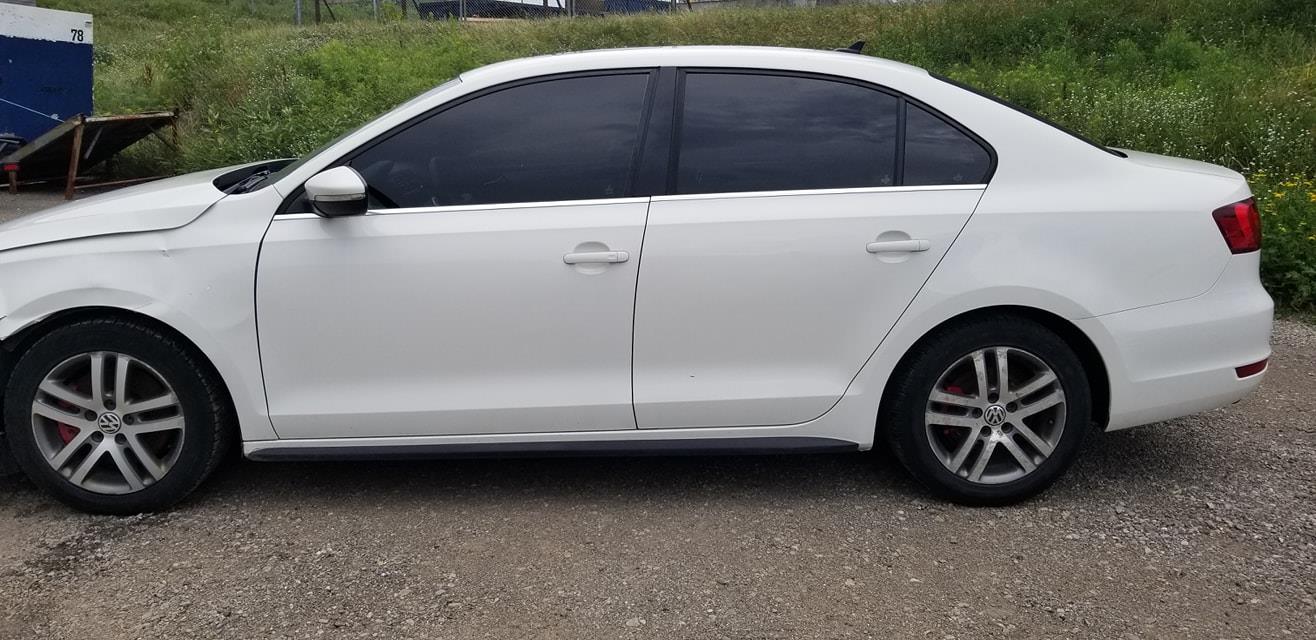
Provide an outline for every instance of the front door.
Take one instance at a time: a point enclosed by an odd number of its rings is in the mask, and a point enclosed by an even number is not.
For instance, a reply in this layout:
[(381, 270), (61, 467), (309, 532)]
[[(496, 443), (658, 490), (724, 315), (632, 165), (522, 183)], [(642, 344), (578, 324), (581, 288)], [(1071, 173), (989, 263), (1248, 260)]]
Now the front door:
[(294, 211), (277, 216), (264, 239), (258, 266), (257, 307), (261, 355), (272, 422), (280, 438), (485, 434), (634, 428), (630, 378), (633, 301), (648, 199), (630, 196), (630, 183), (650, 73), (645, 71), (559, 78), (520, 84), (462, 101), (363, 148), (349, 159), (373, 191), (371, 212), (364, 216), (327, 219)]

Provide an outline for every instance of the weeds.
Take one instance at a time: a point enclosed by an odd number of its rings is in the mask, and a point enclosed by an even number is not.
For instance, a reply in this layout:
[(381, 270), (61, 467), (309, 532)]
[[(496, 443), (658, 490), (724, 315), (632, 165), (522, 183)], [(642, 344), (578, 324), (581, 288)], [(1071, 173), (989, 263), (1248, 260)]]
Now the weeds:
[(873, 6), (847, 5), (808, 9), (733, 9), (674, 15), (563, 19), (482, 24), (406, 21), (390, 10), (381, 22), (363, 19), (303, 28), (291, 27), (291, 3), (279, 0), (140, 0), (110, 5), (94, 0), (50, 0), (50, 7), (90, 11), (97, 16), (96, 103), (100, 112), (183, 107), (181, 153), (135, 160), (177, 171), (300, 154), (420, 92), (470, 68), (512, 57), (605, 47), (677, 44), (750, 44), (832, 48), (863, 38), (870, 42), (866, 52), (919, 65), (994, 92), (1106, 144), (1199, 159), (1227, 166), (1250, 175), (1266, 224), (1263, 276), (1279, 302), (1293, 309), (1316, 310), (1316, 201), (1311, 185), (1316, 168), (1316, 7), (1310, 0), (982, 0)]

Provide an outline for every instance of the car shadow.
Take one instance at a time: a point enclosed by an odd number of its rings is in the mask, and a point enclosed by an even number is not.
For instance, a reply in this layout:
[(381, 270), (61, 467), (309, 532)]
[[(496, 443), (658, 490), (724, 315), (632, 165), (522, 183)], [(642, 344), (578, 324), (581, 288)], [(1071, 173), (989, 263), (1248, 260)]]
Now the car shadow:
[(1203, 429), (1190, 427), (1185, 421), (1203, 419), (1197, 416), (1113, 432), (1091, 434), (1071, 473), (1085, 489), (1097, 490), (1119, 484), (1141, 484), (1145, 482), (1191, 484), (1202, 480), (1203, 469), (1227, 469), (1240, 457), (1236, 448), (1219, 439), (1196, 437)]
[[(259, 504), (292, 509), (345, 507), (353, 504), (374, 507), (396, 504), (511, 505), (549, 501), (599, 505), (647, 503), (653, 505), (714, 501), (728, 504), (742, 501), (786, 506), (847, 497), (897, 505), (936, 499), (911, 479), (890, 452), (877, 450), (863, 453), (794, 455), (489, 458), (412, 461), (279, 462), (227, 461), (182, 509), (205, 509), (209, 506)], [(1090, 434), (1078, 463), (1042, 499), (1050, 503), (1109, 490), (1112, 486), (1147, 487), (1149, 477), (1155, 485), (1195, 483), (1202, 468), (1211, 468), (1209, 460), (1229, 454), (1207, 440), (1179, 436), (1172, 424), (1119, 432)], [(0, 477), (0, 504), (48, 500), (23, 478)]]
[(471, 500), (484, 504), (547, 500), (603, 503), (672, 502), (739, 499), (795, 501), (862, 492), (883, 491), (908, 499), (921, 493), (895, 461), (884, 456), (857, 453), (805, 455), (503, 458), (412, 461), (261, 463), (243, 461), (228, 465), (215, 478), (209, 493), (221, 500), (237, 495), (262, 494), (269, 500), (284, 496), (300, 502), (339, 501), (350, 498), (458, 503)]
[[(331, 505), (358, 501), (362, 504), (415, 503), (463, 505), (519, 505), (544, 502), (606, 505), (643, 503), (656, 506), (709, 502), (724, 504), (749, 503), (790, 506), (844, 498), (861, 498), (875, 504), (906, 505), (913, 501), (936, 502), (935, 498), (911, 479), (891, 453), (881, 449), (864, 453), (801, 455), (497, 458), (414, 461), (263, 463), (243, 461), (225, 466), (200, 501), (250, 498), (259, 501), (286, 502), (289, 506)], [(1178, 435), (1173, 424), (1119, 432), (1090, 434), (1079, 461), (1043, 499), (1049, 503), (1089, 496), (1120, 486), (1136, 492), (1152, 476), (1156, 485), (1194, 483), (1208, 459), (1227, 454), (1211, 443)]]

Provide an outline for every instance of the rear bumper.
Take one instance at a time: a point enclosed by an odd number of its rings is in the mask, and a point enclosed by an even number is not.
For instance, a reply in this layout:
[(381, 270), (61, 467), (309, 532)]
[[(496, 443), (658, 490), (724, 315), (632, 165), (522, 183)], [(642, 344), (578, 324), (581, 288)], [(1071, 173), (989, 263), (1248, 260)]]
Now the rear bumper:
[(1107, 430), (1116, 430), (1201, 412), (1238, 401), (1259, 386), (1265, 371), (1240, 378), (1235, 369), (1270, 357), (1269, 341), (1273, 319), (1273, 303), (1258, 280), (1259, 252), (1233, 256), (1220, 278), (1209, 291), (1195, 298), (1089, 318), (1078, 323), (1099, 344), (1110, 376), (1110, 417)]

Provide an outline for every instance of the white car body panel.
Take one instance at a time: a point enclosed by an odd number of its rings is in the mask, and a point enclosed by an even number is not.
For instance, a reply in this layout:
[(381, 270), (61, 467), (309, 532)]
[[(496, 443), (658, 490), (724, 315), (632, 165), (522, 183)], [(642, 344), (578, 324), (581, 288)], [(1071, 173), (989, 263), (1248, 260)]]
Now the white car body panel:
[(208, 207), (225, 195), (212, 185), (215, 178), (238, 167), (229, 167), (184, 175), (125, 188), (58, 206), (0, 224), (0, 251), (64, 240), (103, 235), (161, 230), (184, 226), (202, 215)]
[(1240, 364), (1258, 362), (1270, 356), (1269, 340), (1274, 309), (1270, 298), (1255, 280), (1260, 258), (1256, 252), (1233, 256), (1218, 282), (1207, 293), (1192, 298), (1076, 321), (1077, 326), (1096, 341), (1111, 372), (1111, 415), (1106, 429), (1116, 430), (1196, 413), (1238, 401), (1258, 385), (1265, 372), (1240, 380), (1233, 369)]
[[(408, 210), (329, 220), (312, 214), (282, 216), (271, 225), (262, 249), (257, 294), (266, 382), (274, 427), (281, 437), (410, 436), (432, 434), (436, 424), (451, 434), (594, 430), (634, 428), (630, 379), (630, 350), (635, 286), (648, 197), (532, 206), (448, 207)], [(567, 252), (630, 251), (630, 260), (614, 264), (565, 264)]]
[[(5, 274), (0, 287), (0, 336), (9, 338), (44, 319), (62, 312), (87, 308), (117, 309), (142, 314), (177, 330), (204, 354), (226, 383), (245, 439), (275, 438), (267, 413), (252, 303), (254, 271), (261, 238), (280, 199), (275, 191), (267, 189), (221, 199), (188, 225), (174, 229), (93, 237), (0, 251), (0, 272)], [(173, 206), (168, 200), (157, 204)]]
[[(38, 214), (0, 228), (0, 340), (20, 340), (25, 330), (62, 313), (105, 307), (152, 317), (188, 338), (213, 363), (233, 398), (246, 453), (256, 458), (364, 448), (404, 451), (427, 446), (679, 442), (811, 438), (870, 448), (883, 391), (903, 355), (933, 328), (962, 314), (990, 307), (1022, 307), (1067, 323), (1091, 342), (1109, 375), (1109, 428), (1121, 428), (1220, 406), (1254, 390), (1264, 373), (1238, 380), (1233, 368), (1266, 358), (1272, 308), (1257, 276), (1257, 254), (1231, 255), (1211, 219), (1211, 210), (1250, 195), (1241, 175), (1212, 165), (1139, 153), (1117, 158), (1020, 113), (904, 65), (851, 54), (748, 47), (684, 47), (603, 51), (532, 58), (478, 69), (402, 105), (295, 166), (266, 189), (224, 197), (210, 183), (222, 170), (157, 182)], [(845, 76), (885, 86), (933, 106), (992, 144), (998, 159), (987, 189), (875, 190), (871, 200), (907, 204), (898, 214), (858, 210), (815, 227), (801, 222), (807, 211), (769, 206), (774, 197), (760, 193), (696, 221), (691, 208), (706, 196), (425, 210), (329, 220), (297, 215), (274, 221), (274, 212), (301, 184), (364, 143), (452, 99), (527, 77), (578, 71), (682, 66), (773, 69)], [(629, 260), (590, 274), (562, 262), (562, 255), (587, 241), (630, 252)], [(863, 250), (885, 230), (929, 240), (929, 250), (893, 264)], [(801, 309), (784, 308), (770, 277), (806, 303)], [(691, 340), (690, 314), (717, 340)], [(737, 335), (739, 309), (755, 315), (748, 335)], [(458, 365), (448, 372), (424, 368), (439, 354)], [(682, 260), (692, 246), (727, 253)], [(764, 236), (746, 235), (737, 222), (763, 224)], [(532, 220), (528, 209), (553, 209), (555, 216)], [(362, 367), (352, 386), (340, 369)], [(438, 253), (421, 248), (422, 238), (434, 238)], [(590, 212), (595, 207), (609, 211), (605, 224)], [(779, 353), (755, 353), (764, 344), (780, 347)]]
[[(660, 196), (653, 199), (645, 239), (642, 274), (636, 296), (634, 363), (635, 413), (640, 428), (773, 425), (803, 423), (815, 419), (832, 407), (959, 234), (982, 194), (983, 185), (937, 187), (903, 187), (803, 192)], [(865, 250), (868, 242), (927, 239), (929, 250), (875, 255)]]

